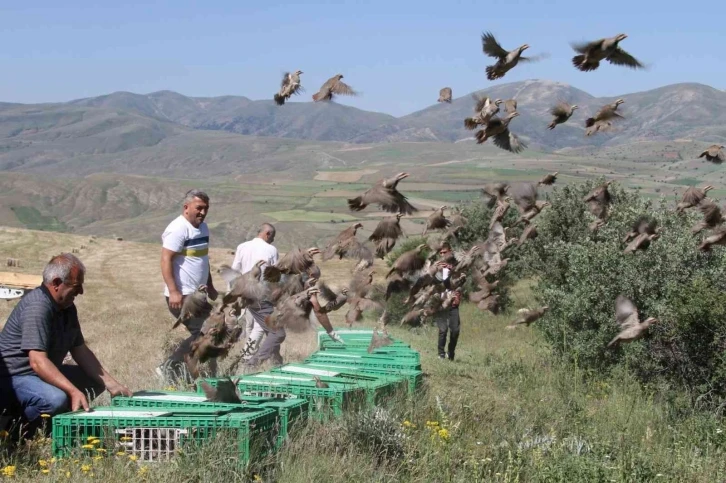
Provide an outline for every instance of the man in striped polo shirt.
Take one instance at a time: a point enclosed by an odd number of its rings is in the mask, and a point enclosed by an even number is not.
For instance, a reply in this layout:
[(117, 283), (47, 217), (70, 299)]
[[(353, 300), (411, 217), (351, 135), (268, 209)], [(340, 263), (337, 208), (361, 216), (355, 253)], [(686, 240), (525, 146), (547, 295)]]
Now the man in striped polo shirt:
[[(108, 389), (111, 396), (122, 395), (131, 396), (131, 391), (117, 381), (105, 370), (92, 351), (85, 343), (74, 302), (76, 297), (83, 294), (85, 267), (77, 257), (71, 254), (64, 253), (52, 258), (44, 268), (42, 285), (26, 294), (11, 313), (0, 335), (0, 416), (7, 410), (10, 416), (21, 413), (27, 425), (24, 429), (27, 436), (32, 436), (41, 425), (42, 415), (51, 415), (82, 409), (89, 411), (89, 401)], [(69, 352), (77, 365), (63, 364), (64, 358)], [(50, 429), (52, 425), (48, 424), (46, 430)]]
[[(165, 285), (164, 293), (169, 311), (176, 319), (180, 315), (182, 303), (186, 297), (194, 293), (200, 285), (206, 285), (208, 297), (215, 301), (218, 294), (213, 284), (209, 266), (208, 252), (209, 248), (209, 230), (205, 221), (209, 208), (209, 196), (203, 192), (198, 190), (190, 190), (184, 198), (182, 214), (169, 223), (162, 235), (163, 245), (161, 259), (161, 270)], [(169, 380), (186, 374), (184, 367), (184, 355), (190, 351), (192, 341), (198, 337), (204, 320), (202, 316), (182, 322), (190, 333), (189, 337), (183, 341), (170, 357), (157, 369), (157, 373)]]

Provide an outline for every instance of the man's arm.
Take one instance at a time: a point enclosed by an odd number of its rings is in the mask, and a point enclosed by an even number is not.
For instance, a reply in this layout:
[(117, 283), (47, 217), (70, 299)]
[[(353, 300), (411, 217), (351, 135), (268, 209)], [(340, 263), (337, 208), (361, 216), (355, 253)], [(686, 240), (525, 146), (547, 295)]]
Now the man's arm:
[(121, 395), (132, 396), (132, 392), (125, 386), (121, 384), (107, 372), (90, 348), (85, 343), (71, 349), (71, 355), (81, 369), (89, 376), (97, 381), (102, 382), (109, 392), (111, 396)]
[(231, 268), (238, 271), (241, 271), (242, 267), (242, 251), (241, 246), (242, 245), (238, 246), (236, 250), (234, 259)]
[(69, 396), (71, 403), (71, 410), (75, 411), (82, 408), (87, 411), (89, 410), (89, 405), (85, 395), (68, 380), (48, 357), (46, 351), (34, 350), (28, 351), (30, 367), (38, 376), (41, 380), (62, 390)]
[(318, 320), (323, 327), (326, 331), (329, 336), (335, 341), (343, 343), (342, 339), (339, 338), (335, 332), (329, 320), (327, 313), (323, 313), (322, 311), (316, 295), (312, 295), (310, 299), (313, 306), (313, 309)]
[(175, 283), (172, 266), (173, 267), (172, 258), (179, 253), (163, 247), (162, 249), (161, 262), (161, 270), (164, 281), (169, 290), (169, 304), (172, 309), (180, 309), (182, 302), (182, 295)]

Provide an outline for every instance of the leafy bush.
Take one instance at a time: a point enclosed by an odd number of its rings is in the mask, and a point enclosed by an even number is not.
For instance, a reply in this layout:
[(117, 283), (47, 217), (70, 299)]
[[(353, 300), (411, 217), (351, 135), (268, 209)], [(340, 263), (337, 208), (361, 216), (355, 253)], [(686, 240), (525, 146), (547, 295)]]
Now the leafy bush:
[[(714, 401), (726, 396), (726, 298), (722, 297), (726, 286), (726, 253), (716, 246), (710, 254), (698, 251), (700, 237), (691, 234), (690, 228), (698, 219), (699, 213), (678, 214), (662, 200), (655, 203), (610, 185), (613, 200), (607, 224), (594, 234), (588, 230), (588, 224), (593, 220), (581, 198), (603, 180), (597, 180), (578, 185), (555, 189), (549, 198), (553, 206), (536, 219), (540, 236), (531, 243), (526, 256), (528, 263), (539, 276), (535, 294), (541, 303), (550, 307), (549, 313), (538, 325), (556, 352), (588, 370), (602, 372), (619, 365), (628, 368), (648, 383), (675, 383), (693, 390), (695, 395), (703, 395), (700, 401)], [(645, 340), (609, 350), (605, 345), (620, 331), (615, 320), (615, 300), (620, 293), (630, 298), (639, 309), (641, 321), (651, 316), (660, 321), (651, 327)], [(638, 216), (651, 215), (662, 229), (661, 235), (647, 250), (625, 255), (623, 238)]]

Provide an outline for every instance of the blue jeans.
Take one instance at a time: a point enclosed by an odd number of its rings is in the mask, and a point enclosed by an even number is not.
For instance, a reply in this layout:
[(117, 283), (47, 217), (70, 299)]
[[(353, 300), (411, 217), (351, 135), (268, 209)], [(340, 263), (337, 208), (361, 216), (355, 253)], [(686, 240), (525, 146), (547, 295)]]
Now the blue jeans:
[[(29, 423), (28, 431), (32, 435), (40, 424), (42, 414), (54, 415), (70, 411), (70, 399), (64, 391), (40, 379), (36, 374), (19, 376), (0, 377), (0, 412), (6, 412), (10, 416), (22, 415), (25, 422)], [(104, 385), (91, 379), (79, 366), (71, 365), (61, 365), (60, 372), (76, 387), (86, 395), (89, 401), (93, 400), (105, 390)]]

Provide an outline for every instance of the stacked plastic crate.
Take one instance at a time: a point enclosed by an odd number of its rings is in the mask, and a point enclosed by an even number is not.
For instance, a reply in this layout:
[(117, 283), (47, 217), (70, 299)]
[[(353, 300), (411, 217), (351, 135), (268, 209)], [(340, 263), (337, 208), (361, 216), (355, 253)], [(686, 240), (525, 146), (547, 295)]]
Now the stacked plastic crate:
[[(413, 393), (421, 386), (422, 378), (419, 353), (401, 341), (367, 352), (374, 331), (368, 330), (335, 329), (345, 344), (332, 341), (322, 330), (318, 336), (319, 350), (303, 362), (287, 364), (262, 373), (245, 375), (235, 378), (241, 403), (209, 401), (198, 385), (198, 392), (154, 391), (141, 391), (130, 397), (113, 397), (111, 407), (101, 407), (87, 413), (81, 411), (53, 417), (53, 450), (57, 457), (88, 448), (89, 439), (95, 441), (106, 451), (124, 451), (142, 461), (164, 461), (175, 455), (185, 445), (201, 443), (222, 433), (230, 433), (236, 441), (240, 464), (245, 464), (256, 456), (280, 448), (297, 422), (308, 416), (325, 419), (372, 405), (385, 405), (389, 399), (401, 393)], [(205, 379), (210, 385), (216, 386), (222, 379)]]

